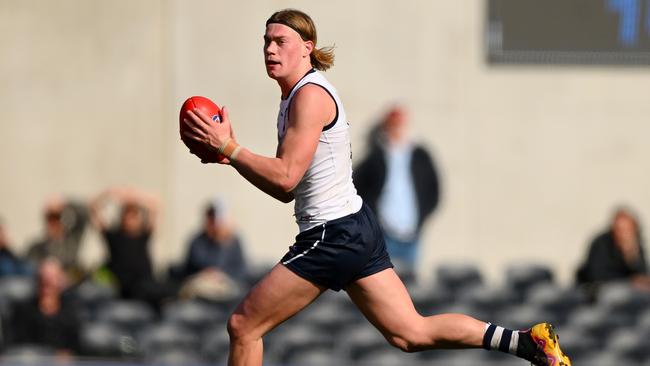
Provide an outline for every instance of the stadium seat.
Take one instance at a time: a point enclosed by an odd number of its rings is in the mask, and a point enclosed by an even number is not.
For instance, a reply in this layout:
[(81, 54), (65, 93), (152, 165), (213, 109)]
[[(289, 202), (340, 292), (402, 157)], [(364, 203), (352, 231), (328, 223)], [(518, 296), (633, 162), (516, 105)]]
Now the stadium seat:
[(419, 361), (416, 354), (412, 354), (404, 353), (396, 349), (383, 349), (381, 350), (376, 350), (362, 354), (360, 356), (356, 364), (362, 366), (400, 366), (404, 365), (415, 366), (425, 365)]
[(522, 330), (530, 328), (533, 325), (542, 322), (548, 322), (553, 324), (557, 324), (557, 320), (554, 315), (548, 312), (541, 310), (536, 306), (527, 304), (521, 304), (523, 305), (505, 308), (498, 312), (495, 321), (495, 323), (510, 329)]
[(444, 264), (439, 266), (436, 270), (435, 277), (438, 285), (439, 285), (454, 295), (461, 291), (470, 287), (481, 285), (483, 284), (483, 278), (477, 266), (472, 264), (464, 263), (460, 263), (456, 264)]
[(200, 301), (178, 301), (166, 305), (163, 309), (163, 320), (167, 322), (177, 323), (192, 330), (200, 333), (211, 327), (221, 324), (225, 327), (227, 320), (229, 314), (216, 306), (212, 306)]
[(643, 337), (641, 333), (636, 331), (632, 331), (629, 329), (624, 329), (616, 332), (609, 337), (606, 348), (607, 352), (618, 356), (622, 359), (632, 360), (641, 363), (643, 363), (650, 358), (650, 348), (648, 344), (648, 339)]
[(529, 289), (528, 294), (525, 300), (528, 304), (539, 307), (541, 310), (552, 313), (561, 325), (566, 322), (571, 313), (577, 309), (582, 305), (587, 305), (587, 299), (583, 292), (578, 291), (574, 288), (562, 288), (553, 283), (541, 283)]
[(603, 347), (607, 341), (609, 335), (610, 335), (619, 328), (629, 324), (629, 318), (623, 314), (610, 314), (604, 309), (596, 307), (587, 307), (583, 306), (574, 311), (567, 323), (566, 326), (580, 331), (592, 334), (600, 334), (601, 336), (597, 338), (598, 343), (598, 347)]
[(650, 307), (647, 309), (638, 316), (637, 325), (638, 329), (644, 329), (648, 330), (648, 334), (650, 337)]
[(225, 364), (227, 360), (229, 349), (229, 336), (226, 330), (226, 325), (214, 327), (206, 331), (201, 338), (201, 352), (202, 358), (211, 363)]
[(182, 350), (198, 354), (200, 350), (200, 339), (198, 334), (178, 324), (172, 323), (159, 323), (148, 326), (137, 334), (137, 340), (140, 348), (146, 358), (161, 352), (169, 350)]
[(110, 301), (115, 300), (117, 294), (115, 289), (109, 286), (98, 284), (90, 280), (86, 280), (74, 288), (73, 292), (79, 299), (79, 300), (85, 304), (95, 306)]
[(611, 314), (624, 314), (630, 317), (634, 318), (640, 314), (643, 310), (650, 308), (650, 293), (637, 289), (627, 282), (617, 282), (603, 285), (599, 288), (597, 297), (598, 301), (598, 306), (604, 308)]
[(524, 301), (525, 298), (529, 289), (543, 283), (553, 283), (553, 274), (549, 267), (545, 265), (532, 263), (530, 264), (524, 264), (518, 263), (507, 266), (506, 271), (506, 284), (517, 294), (520, 301)]
[(633, 360), (625, 359), (622, 358), (618, 355), (610, 353), (611, 352), (595, 349), (589, 357), (578, 359), (575, 363), (572, 359), (572, 363), (576, 365), (597, 366), (641, 366), (643, 365)]
[(340, 360), (337, 353), (331, 351), (326, 349), (313, 349), (309, 350), (296, 352), (286, 360), (286, 366), (338, 366), (346, 364), (344, 360)]
[(296, 316), (296, 320), (303, 324), (313, 326), (315, 330), (329, 336), (335, 336), (340, 332), (345, 331), (346, 328), (356, 325), (364, 320), (359, 310), (348, 306), (344, 307), (338, 306), (336, 303), (324, 301), (326, 302), (315, 302), (302, 311)]
[(476, 350), (476, 353), (472, 352), (477, 356), (477, 359), (473, 362), (468, 358), (469, 363), (466, 363), (466, 365), (483, 365), (506, 366), (519, 366), (528, 365), (529, 363), (522, 360), (512, 355), (501, 352), (496, 351), (492, 351)]
[(485, 319), (492, 319), (494, 315), (515, 301), (515, 294), (507, 288), (497, 289), (485, 286), (474, 286), (465, 290), (458, 295), (458, 303), (466, 305), (471, 309), (479, 309), (474, 311), (476, 316), (481, 316)]
[(426, 365), (464, 366), (493, 365), (505, 366), (508, 365), (527, 365), (521, 359), (499, 352), (490, 352), (480, 349), (473, 350), (442, 350), (430, 351), (438, 356), (435, 358), (430, 358), (431, 361), (426, 363)]
[(589, 333), (575, 328), (563, 327), (559, 333), (562, 349), (572, 360), (586, 358), (596, 349), (598, 349), (598, 342), (595, 334)]
[(46, 346), (38, 345), (21, 345), (19, 346), (13, 346), (5, 350), (0, 357), (0, 364), (5, 365), (46, 365), (55, 363), (56, 350)]
[(14, 276), (8, 277), (0, 278), (0, 298), (4, 298), (12, 304), (19, 302), (27, 301), (35, 295), (35, 285), (34, 281), (31, 277), (23, 276)]
[(129, 331), (135, 333), (145, 326), (153, 322), (155, 317), (153, 309), (147, 304), (143, 302), (128, 300), (116, 300), (102, 304), (97, 311), (96, 315), (96, 319), (100, 321), (113, 323), (120, 327)]
[(333, 350), (335, 339), (332, 337), (319, 331), (312, 326), (306, 324), (299, 323), (292, 325), (283, 325), (281, 329), (272, 335), (273, 340), (270, 340), (268, 349), (270, 354), (274, 356), (278, 361), (285, 362), (295, 353), (316, 348)]
[(437, 313), (439, 308), (448, 306), (454, 302), (454, 295), (448, 290), (441, 286), (420, 285), (409, 288), (408, 290), (415, 307), (421, 314), (428, 314)]
[(79, 301), (82, 313), (80, 314), (81, 320), (92, 320), (99, 307), (106, 303), (116, 299), (116, 291), (111, 287), (98, 284), (90, 280), (86, 280), (72, 289), (71, 292)]
[(114, 357), (133, 356), (138, 352), (136, 341), (130, 333), (113, 323), (107, 322), (93, 322), (82, 324), (80, 332), (80, 344), (82, 354), (87, 356), (102, 357)]
[(392, 348), (380, 332), (369, 324), (362, 324), (357, 327), (352, 329), (340, 335), (337, 340), (337, 348), (346, 359), (352, 360), (354, 363), (365, 355)]
[(173, 366), (194, 366), (205, 365), (205, 362), (197, 353), (190, 350), (186, 350), (175, 348), (170, 349), (164, 349), (149, 355), (145, 359), (145, 363), (150, 365)]

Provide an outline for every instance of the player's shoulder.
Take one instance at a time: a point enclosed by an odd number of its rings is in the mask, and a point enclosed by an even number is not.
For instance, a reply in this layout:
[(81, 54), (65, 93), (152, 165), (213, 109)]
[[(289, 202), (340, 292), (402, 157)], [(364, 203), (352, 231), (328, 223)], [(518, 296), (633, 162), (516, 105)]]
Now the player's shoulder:
[(303, 85), (296, 91), (294, 95), (294, 99), (300, 97), (304, 98), (324, 96), (328, 96), (327, 90), (325, 86), (315, 82), (308, 82)]
[(309, 82), (300, 87), (294, 94), (292, 99), (291, 104), (295, 106), (300, 105), (310, 105), (327, 103), (331, 99), (331, 95), (323, 85), (318, 84)]

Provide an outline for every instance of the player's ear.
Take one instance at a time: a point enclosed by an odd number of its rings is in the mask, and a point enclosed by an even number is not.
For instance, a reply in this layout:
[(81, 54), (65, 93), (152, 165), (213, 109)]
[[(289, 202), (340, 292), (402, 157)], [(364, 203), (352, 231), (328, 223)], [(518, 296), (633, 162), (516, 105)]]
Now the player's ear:
[(308, 40), (309, 41), (304, 41), (304, 46), (305, 52), (303, 55), (303, 57), (307, 57), (310, 55), (314, 48), (314, 44), (312, 41)]

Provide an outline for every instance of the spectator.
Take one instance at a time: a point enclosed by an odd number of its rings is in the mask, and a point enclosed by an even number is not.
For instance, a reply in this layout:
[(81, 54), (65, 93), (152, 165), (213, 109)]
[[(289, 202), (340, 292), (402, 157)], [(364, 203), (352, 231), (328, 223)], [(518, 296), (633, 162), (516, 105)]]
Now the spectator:
[(370, 135), (368, 155), (354, 168), (354, 182), (359, 193), (367, 204), (376, 212), (382, 226), (388, 251), (397, 266), (404, 264), (413, 269), (418, 257), (418, 244), (423, 223), (436, 207), (439, 200), (439, 186), (438, 177), (431, 157), (425, 148), (414, 143), (407, 135), (408, 117), (404, 108), (400, 106), (393, 106)]
[(14, 254), (10, 247), (9, 240), (4, 228), (2, 221), (0, 221), (0, 277), (9, 276), (21, 276), (30, 274), (29, 266)]
[(65, 272), (58, 258), (51, 257), (42, 260), (38, 267), (37, 280), (37, 293), (35, 298), (26, 302), (17, 304), (14, 315), (12, 319), (14, 323), (12, 328), (13, 344), (35, 344), (55, 348), (60, 356), (64, 356), (79, 352), (79, 307), (71, 294), (65, 291), (67, 286)]
[(43, 212), (43, 216), (45, 223), (45, 232), (44, 237), (34, 242), (29, 248), (26, 255), (35, 267), (45, 258), (54, 257), (60, 261), (70, 280), (75, 281), (80, 279), (84, 272), (78, 260), (78, 254), (83, 234), (88, 222), (88, 216), (86, 208), (82, 205), (71, 200), (67, 200), (60, 196), (53, 196), (46, 201)]
[(181, 290), (181, 295), (188, 297), (196, 296), (214, 299), (228, 295), (237, 290), (238, 284), (245, 280), (247, 269), (240, 239), (236, 232), (232, 223), (227, 216), (225, 208), (221, 200), (217, 199), (205, 209), (202, 229), (194, 236), (190, 242), (184, 268), (185, 275), (190, 277), (185, 282)]
[(593, 288), (602, 283), (618, 280), (629, 280), (636, 286), (650, 290), (650, 279), (645, 258), (643, 240), (637, 218), (628, 208), (619, 208), (615, 213), (609, 226), (605, 231), (597, 235), (591, 243), (587, 257), (584, 263), (577, 271), (577, 283)]
[[(101, 193), (92, 200), (90, 204), (91, 221), (104, 238), (108, 249), (109, 257), (106, 267), (114, 276), (122, 298), (144, 300), (156, 306), (164, 296), (164, 287), (157, 283), (154, 276), (149, 246), (150, 240), (155, 227), (158, 205), (157, 199), (153, 196), (137, 190), (128, 188), (111, 188)], [(109, 227), (102, 212), (109, 199), (118, 205), (120, 212), (119, 218), (116, 225)]]

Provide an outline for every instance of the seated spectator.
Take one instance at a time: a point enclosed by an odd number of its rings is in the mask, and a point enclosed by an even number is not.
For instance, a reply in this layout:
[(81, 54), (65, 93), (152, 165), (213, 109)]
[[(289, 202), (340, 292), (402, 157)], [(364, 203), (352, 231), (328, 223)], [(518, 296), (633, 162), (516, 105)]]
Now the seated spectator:
[(643, 241), (638, 221), (634, 214), (628, 208), (621, 208), (616, 211), (608, 228), (593, 239), (590, 246), (587, 258), (577, 272), (577, 282), (582, 285), (595, 286), (606, 282), (618, 280), (629, 280), (638, 287), (650, 290), (650, 279), (645, 258)]
[(29, 266), (14, 254), (10, 247), (9, 240), (4, 228), (2, 221), (0, 221), (0, 277), (7, 276), (18, 276), (29, 275), (31, 271)]
[[(128, 188), (111, 188), (101, 193), (92, 200), (90, 206), (91, 220), (95, 228), (101, 232), (107, 246), (109, 257), (106, 267), (112, 274), (116, 281), (122, 298), (144, 300), (156, 306), (164, 296), (164, 288), (155, 280), (150, 253), (149, 244), (155, 225), (158, 206), (157, 199), (153, 196), (137, 190)], [(119, 206), (120, 213), (117, 225), (109, 226), (102, 212), (104, 207), (111, 200)]]
[(57, 258), (51, 257), (42, 260), (38, 267), (37, 280), (37, 293), (34, 299), (16, 305), (12, 319), (11, 339), (13, 344), (36, 344), (54, 348), (62, 357), (79, 351), (79, 307), (71, 294), (65, 291), (67, 286), (65, 273), (61, 264)]
[(184, 276), (191, 276), (185, 282), (181, 290), (181, 295), (185, 297), (199, 297), (215, 299), (223, 296), (227, 296), (237, 290), (238, 283), (244, 281), (247, 269), (241, 243), (232, 223), (226, 214), (224, 206), (220, 200), (216, 200), (205, 209), (203, 221), (203, 228), (191, 239), (184, 267)]
[(75, 281), (81, 278), (84, 272), (78, 260), (78, 254), (81, 242), (88, 220), (87, 210), (84, 206), (71, 200), (67, 200), (60, 196), (55, 196), (48, 199), (44, 207), (43, 216), (45, 224), (45, 232), (43, 237), (35, 241), (29, 248), (26, 255), (36, 268), (44, 258), (55, 257), (60, 261), (66, 273), (71, 281)]

